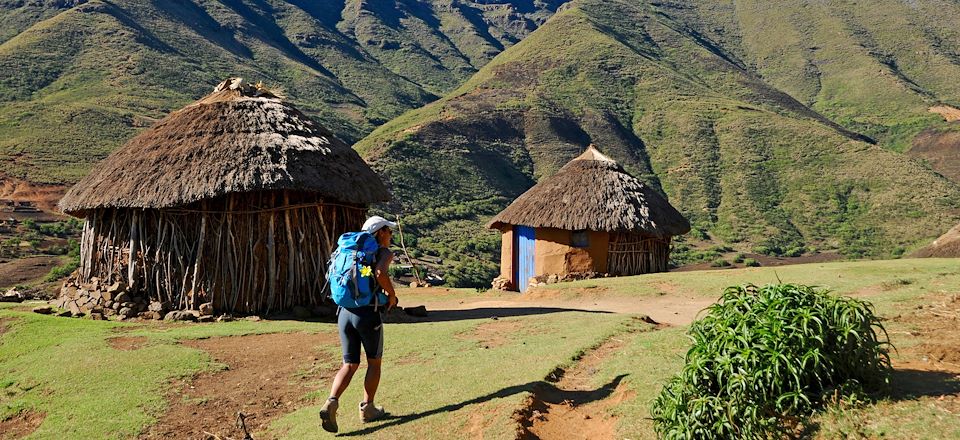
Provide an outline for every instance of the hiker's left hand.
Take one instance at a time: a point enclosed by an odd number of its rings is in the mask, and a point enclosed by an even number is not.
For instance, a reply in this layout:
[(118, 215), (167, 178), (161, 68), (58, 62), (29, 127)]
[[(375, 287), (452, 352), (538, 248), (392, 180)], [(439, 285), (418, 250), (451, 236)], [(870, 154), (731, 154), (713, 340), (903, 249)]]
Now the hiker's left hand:
[(398, 299), (396, 295), (395, 294), (393, 295), (388, 295), (388, 311), (393, 309), (398, 303)]

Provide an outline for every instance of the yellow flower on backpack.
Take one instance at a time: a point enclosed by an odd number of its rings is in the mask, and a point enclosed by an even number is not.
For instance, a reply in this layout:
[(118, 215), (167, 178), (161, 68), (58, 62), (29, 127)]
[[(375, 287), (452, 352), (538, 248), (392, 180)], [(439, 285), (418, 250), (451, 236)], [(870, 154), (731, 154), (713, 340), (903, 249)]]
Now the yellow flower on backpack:
[(371, 277), (373, 272), (371, 266), (362, 266), (360, 270), (360, 275), (363, 277)]

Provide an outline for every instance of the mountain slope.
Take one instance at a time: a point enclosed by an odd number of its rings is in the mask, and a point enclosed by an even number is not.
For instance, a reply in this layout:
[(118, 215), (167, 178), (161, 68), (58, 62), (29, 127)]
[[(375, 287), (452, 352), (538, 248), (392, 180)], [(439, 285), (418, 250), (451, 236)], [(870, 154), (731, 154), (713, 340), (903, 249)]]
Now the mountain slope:
[(960, 100), (960, 84), (955, 79), (960, 73), (960, 3), (937, 0), (879, 0), (866, 3), (838, 1), (815, 2), (790, 0), (773, 3), (760, 0), (739, 0), (735, 2), (701, 0), (693, 2), (661, 2), (656, 13), (672, 17), (707, 41), (713, 42), (735, 62), (757, 73), (767, 83), (844, 126), (877, 139), (883, 145), (899, 151), (909, 148), (911, 138), (925, 127), (943, 121), (936, 115), (927, 110), (940, 103), (956, 106)]
[[(935, 100), (923, 93), (913, 95), (920, 103), (904, 116), (847, 98), (822, 107), (794, 89), (785, 92), (761, 70), (744, 61), (745, 34), (728, 46), (696, 29), (722, 16), (696, 17), (698, 9), (653, 2), (585, 0), (558, 14), (523, 41), (500, 54), (461, 87), (440, 100), (385, 124), (356, 146), (389, 181), (398, 202), (386, 210), (411, 213), (411, 230), (426, 237), (428, 244), (440, 244), (437, 234), (469, 228), (479, 232), (479, 222), (580, 152), (591, 142), (663, 191), (705, 237), (762, 253), (788, 254), (816, 248), (838, 249), (850, 256), (899, 254), (948, 228), (958, 221), (960, 187), (917, 163), (872, 142), (891, 135), (902, 121), (926, 120), (926, 103)], [(836, 118), (840, 113), (894, 121), (864, 137), (856, 119)], [(829, 80), (858, 84), (856, 72), (840, 71)], [(480, 257), (493, 239), (477, 232), (478, 251), (465, 253)], [(945, 87), (935, 99), (952, 100), (958, 96)], [(471, 247), (466, 243), (445, 256), (455, 257)], [(457, 228), (437, 227), (459, 221)]]
[(351, 143), (384, 122), (409, 109), (419, 107), (456, 87), (503, 49), (523, 38), (551, 15), (563, 1), (523, 0), (495, 3), (454, 0), (343, 1), (269, 0), (173, 0), (169, 1), (97, 0), (0, 0), (0, 134), (0, 172), (38, 182), (73, 183), (94, 163), (153, 120), (209, 92), (214, 85), (228, 76), (240, 76), (287, 90), (293, 102)]

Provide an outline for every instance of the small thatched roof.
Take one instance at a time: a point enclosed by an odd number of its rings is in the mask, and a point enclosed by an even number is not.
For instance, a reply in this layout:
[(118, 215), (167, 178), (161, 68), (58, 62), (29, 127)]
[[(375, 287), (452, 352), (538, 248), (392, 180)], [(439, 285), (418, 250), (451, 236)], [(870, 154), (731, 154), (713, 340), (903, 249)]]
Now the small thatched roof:
[(171, 114), (121, 147), (93, 169), (91, 173), (68, 191), (59, 204), (61, 211), (71, 213), (100, 208), (160, 208), (180, 206), (230, 193), (284, 189), (313, 192), (331, 200), (360, 205), (389, 200), (389, 194), (383, 183), (355, 151), (324, 128), (274, 94), (259, 86), (245, 85), (239, 77), (222, 82), (211, 94), (188, 106)]
[(640, 232), (659, 237), (679, 235), (689, 232), (690, 224), (664, 197), (628, 173), (616, 162), (599, 152), (591, 145), (582, 155), (569, 162), (554, 175), (539, 182), (491, 220), (489, 227), (499, 229), (506, 225), (518, 225), (555, 228), (567, 230), (585, 230), (615, 232)]
[(960, 224), (958, 224), (927, 246), (914, 253), (912, 256), (917, 257), (952, 258), (960, 257)]

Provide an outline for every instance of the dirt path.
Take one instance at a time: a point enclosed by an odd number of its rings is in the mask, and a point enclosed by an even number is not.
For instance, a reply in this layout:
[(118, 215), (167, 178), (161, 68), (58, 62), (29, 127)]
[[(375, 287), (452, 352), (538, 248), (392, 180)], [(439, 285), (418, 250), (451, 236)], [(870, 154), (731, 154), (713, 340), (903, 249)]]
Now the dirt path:
[(627, 388), (622, 381), (624, 376), (619, 376), (597, 389), (595, 378), (604, 362), (627, 345), (637, 333), (625, 333), (610, 337), (598, 346), (588, 351), (569, 368), (556, 370), (547, 377), (545, 384), (536, 388), (534, 394), (514, 416), (519, 426), (517, 438), (522, 440), (545, 439), (567, 439), (600, 440), (616, 438), (617, 418), (609, 415), (609, 409), (636, 397), (635, 392)]
[[(606, 298), (601, 295), (580, 297), (572, 299), (531, 298), (519, 297), (514, 300), (455, 300), (443, 299), (420, 301), (432, 312), (440, 310), (447, 311), (466, 311), (480, 309), (500, 312), (500, 316), (509, 316), (535, 314), (536, 309), (561, 311), (566, 310), (578, 310), (626, 314), (642, 314), (650, 317), (657, 322), (672, 325), (687, 325), (694, 321), (700, 311), (713, 303), (714, 299), (681, 294), (668, 295), (636, 299), (620, 298)], [(465, 312), (463, 318), (471, 318)]]
[[(200, 439), (213, 438), (209, 433), (225, 438), (243, 439), (245, 434), (236, 425), (238, 411), (248, 416), (247, 427), (252, 433), (266, 428), (270, 421), (308, 403), (303, 397), (331, 377), (334, 372), (329, 367), (335, 360), (317, 348), (339, 343), (335, 334), (320, 334), (290, 333), (227, 337), (186, 341), (182, 344), (208, 352), (215, 361), (226, 365), (225, 369), (200, 375), (173, 385), (169, 398), (171, 405), (159, 421), (139, 438), (144, 439), (174, 438), (179, 439)], [(132, 349), (128, 341), (118, 341), (118, 349)]]

